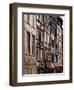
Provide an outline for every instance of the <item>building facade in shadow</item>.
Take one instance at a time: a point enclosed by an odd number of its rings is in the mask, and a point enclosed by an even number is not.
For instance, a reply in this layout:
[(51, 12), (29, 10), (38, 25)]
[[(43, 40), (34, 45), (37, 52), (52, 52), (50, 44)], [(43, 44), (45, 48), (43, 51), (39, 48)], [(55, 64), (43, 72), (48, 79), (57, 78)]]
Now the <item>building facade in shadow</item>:
[(23, 63), (24, 67), (24, 74), (34, 74), (51, 73), (62, 73), (63, 71), (63, 29), (62, 24), (63, 26), (63, 21), (61, 17), (61, 16), (54, 15), (42, 14), (24, 14), (24, 65)]

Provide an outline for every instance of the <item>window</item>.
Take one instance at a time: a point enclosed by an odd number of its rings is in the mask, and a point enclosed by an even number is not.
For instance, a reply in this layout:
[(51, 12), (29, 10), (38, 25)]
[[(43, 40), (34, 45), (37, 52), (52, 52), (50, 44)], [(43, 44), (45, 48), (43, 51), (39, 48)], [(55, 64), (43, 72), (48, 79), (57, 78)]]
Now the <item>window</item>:
[(58, 63), (58, 55), (56, 55), (56, 63)]
[(32, 55), (35, 56), (35, 37), (36, 36), (32, 35)]
[(38, 31), (38, 35), (40, 42), (41, 40), (41, 31)]
[(47, 42), (49, 45), (49, 34), (47, 34)]
[(54, 47), (54, 40), (52, 40), (52, 47)]
[(46, 49), (44, 55), (45, 53), (44, 58), (46, 61), (46, 53), (47, 55), (46, 51)]
[(40, 51), (40, 58), (42, 61), (42, 48)]
[(42, 21), (44, 24), (44, 15), (42, 15)]
[(54, 54), (51, 54), (51, 60), (53, 64), (54, 62)]
[(40, 49), (38, 48), (36, 48), (36, 56), (37, 60), (40, 60)]
[(55, 34), (55, 30), (51, 24), (50, 29), (50, 34), (51, 32), (54, 36)]
[(44, 37), (43, 36), (43, 32), (41, 32), (41, 40), (42, 42)]
[(42, 49), (40, 49), (40, 59), (43, 60), (44, 60), (44, 50)]
[(44, 40), (46, 43), (46, 32), (44, 32)]
[(30, 34), (31, 33), (27, 32), (27, 46), (28, 54), (30, 54)]
[(55, 50), (56, 52), (55, 47), (54, 49), (51, 45), (51, 53), (55, 54)]
[(42, 60), (45, 60), (45, 57), (44, 50), (42, 50)]
[(54, 40), (54, 35), (55, 34), (51, 33), (51, 39)]

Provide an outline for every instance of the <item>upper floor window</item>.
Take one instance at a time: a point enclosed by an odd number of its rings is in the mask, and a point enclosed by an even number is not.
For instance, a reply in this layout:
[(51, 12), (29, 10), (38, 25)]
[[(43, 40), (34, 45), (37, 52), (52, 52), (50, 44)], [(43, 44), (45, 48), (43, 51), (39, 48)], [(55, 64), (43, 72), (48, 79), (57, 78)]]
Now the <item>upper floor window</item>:
[(52, 47), (54, 47), (54, 40), (52, 40)]
[(38, 38), (41, 42), (41, 31), (38, 31)]
[(54, 35), (55, 34), (51, 33), (51, 39), (54, 40)]
[(27, 46), (28, 54), (30, 54), (30, 34), (31, 33), (27, 32)]
[(32, 35), (32, 55), (35, 56), (35, 37), (36, 36)]
[(54, 62), (54, 54), (51, 54), (51, 60), (53, 64)]

